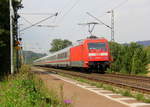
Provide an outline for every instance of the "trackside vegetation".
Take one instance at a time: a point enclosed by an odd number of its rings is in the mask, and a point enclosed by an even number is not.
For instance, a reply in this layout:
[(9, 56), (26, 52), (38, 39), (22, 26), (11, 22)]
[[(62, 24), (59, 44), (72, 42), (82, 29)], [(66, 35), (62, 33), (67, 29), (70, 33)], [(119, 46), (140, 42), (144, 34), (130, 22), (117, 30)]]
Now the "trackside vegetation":
[(148, 46), (143, 49), (147, 52), (148, 60), (149, 64), (150, 62), (150, 46)]
[(56, 95), (55, 91), (51, 90), (52, 91), (48, 91), (43, 84), (42, 80), (41, 80), (38, 78), (32, 73), (26, 71), (29, 71), (29, 67), (25, 66), (26, 67), (22, 67), (19, 73), (18, 73), (13, 76), (6, 77), (6, 79), (5, 80), (0, 82), (0, 107), (67, 107), (71, 105), (66, 104)]
[(109, 70), (107, 71), (110, 72), (115, 72), (129, 74), (143, 74), (147, 73), (147, 68), (146, 70), (148, 63), (150, 63), (150, 59), (149, 61), (150, 55), (150, 49), (149, 52), (147, 47), (145, 50), (145, 47), (136, 43), (125, 44), (121, 44), (113, 42), (110, 42), (110, 48), (113, 59), (113, 61)]

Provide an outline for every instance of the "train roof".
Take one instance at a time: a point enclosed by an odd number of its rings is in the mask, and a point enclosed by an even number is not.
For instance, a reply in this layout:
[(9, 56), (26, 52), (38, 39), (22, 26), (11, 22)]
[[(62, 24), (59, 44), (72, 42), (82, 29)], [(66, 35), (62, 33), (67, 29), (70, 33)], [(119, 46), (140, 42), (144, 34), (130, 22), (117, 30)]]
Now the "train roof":
[(70, 46), (63, 49), (53, 53), (49, 53), (48, 55), (38, 59), (34, 61), (34, 62), (42, 60), (47, 58), (48, 57), (56, 55), (59, 53), (62, 53), (68, 51), (73, 45)]

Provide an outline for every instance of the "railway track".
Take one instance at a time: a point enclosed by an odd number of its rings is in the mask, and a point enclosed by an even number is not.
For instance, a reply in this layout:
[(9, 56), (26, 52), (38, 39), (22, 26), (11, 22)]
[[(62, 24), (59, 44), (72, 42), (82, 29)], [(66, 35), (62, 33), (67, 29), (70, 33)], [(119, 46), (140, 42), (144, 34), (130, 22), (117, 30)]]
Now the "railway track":
[(113, 85), (124, 88), (126, 88), (130, 89), (134, 91), (138, 91), (143, 93), (150, 94), (150, 77), (138, 76), (127, 75), (119, 74), (104, 74), (92, 73), (88, 74), (80, 72), (74, 72), (66, 70), (58, 69), (50, 68), (46, 69), (54, 72), (57, 72), (58, 74), (61, 73), (67, 74), (73, 76), (84, 78), (90, 80), (98, 82), (102, 82)]

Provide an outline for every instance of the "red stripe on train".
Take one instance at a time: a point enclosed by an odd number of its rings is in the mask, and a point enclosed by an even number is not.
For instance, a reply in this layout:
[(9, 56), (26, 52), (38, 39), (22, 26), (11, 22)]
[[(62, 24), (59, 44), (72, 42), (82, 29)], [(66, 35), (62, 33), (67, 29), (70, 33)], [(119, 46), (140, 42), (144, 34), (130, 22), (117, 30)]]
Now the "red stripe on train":
[(51, 63), (62, 62), (67, 62), (71, 60), (60, 60), (58, 61), (49, 61), (45, 63)]

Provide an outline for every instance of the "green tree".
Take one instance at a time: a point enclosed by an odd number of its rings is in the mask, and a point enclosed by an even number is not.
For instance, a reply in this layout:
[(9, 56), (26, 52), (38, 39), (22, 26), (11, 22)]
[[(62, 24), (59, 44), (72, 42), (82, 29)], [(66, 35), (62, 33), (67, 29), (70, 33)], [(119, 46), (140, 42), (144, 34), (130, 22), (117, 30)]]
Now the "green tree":
[(68, 40), (56, 39), (54, 39), (51, 44), (51, 47), (50, 52), (55, 52), (65, 48), (73, 44), (72, 43), (72, 42)]
[(142, 65), (141, 61), (140, 56), (141, 58), (141, 52), (140, 54), (141, 49), (136, 49), (132, 58), (131, 64), (132, 62), (131, 67), (131, 73), (134, 74), (138, 74), (136, 73), (141, 72), (141, 67), (142, 67), (141, 63)]
[(120, 71), (122, 67), (122, 57), (121, 59), (123, 52), (122, 54), (123, 47), (119, 44), (115, 42), (110, 42), (109, 44), (110, 46), (111, 54), (113, 57), (113, 63), (111, 65), (111, 70), (116, 72), (120, 72)]
[[(0, 0), (0, 70), (1, 68), (0, 72), (0, 76), (2, 76), (6, 74), (9, 74), (10, 72), (10, 37), (9, 33), (10, 35), (9, 30), (10, 29), (9, 26), (10, 28), (9, 23), (9, 0)], [(18, 13), (17, 15), (17, 10), (22, 7), (21, 3), (16, 0), (12, 0), (13, 7), (14, 9), (14, 14), (15, 12), (14, 17), (15, 15), (13, 23), (14, 27), (13, 31), (14, 33), (14, 40), (16, 39), (16, 35), (15, 37), (17, 30), (17, 25), (16, 27), (17, 20), (19, 17)]]
[(145, 47), (144, 49), (146, 52), (148, 58), (148, 62), (150, 65), (150, 46)]
[(6, 46), (6, 44), (4, 44), (4, 43), (1, 39), (0, 42), (0, 48)]
[(146, 71), (146, 67), (148, 63), (148, 57), (147, 53), (144, 49), (143, 46), (136, 43), (132, 43), (124, 45), (113, 42), (110, 43), (111, 55), (112, 55), (114, 60), (111, 65), (111, 71), (118, 72), (126, 73), (130, 74), (134, 74), (143, 73)]
[(128, 73), (131, 74), (132, 73), (133, 74), (142, 73), (140, 72), (145, 72), (146, 71), (147, 59), (146, 52), (144, 50), (143, 46), (136, 43), (132, 43), (129, 45), (128, 52), (128, 56), (126, 56), (130, 59), (129, 62), (130, 62), (128, 66)]

